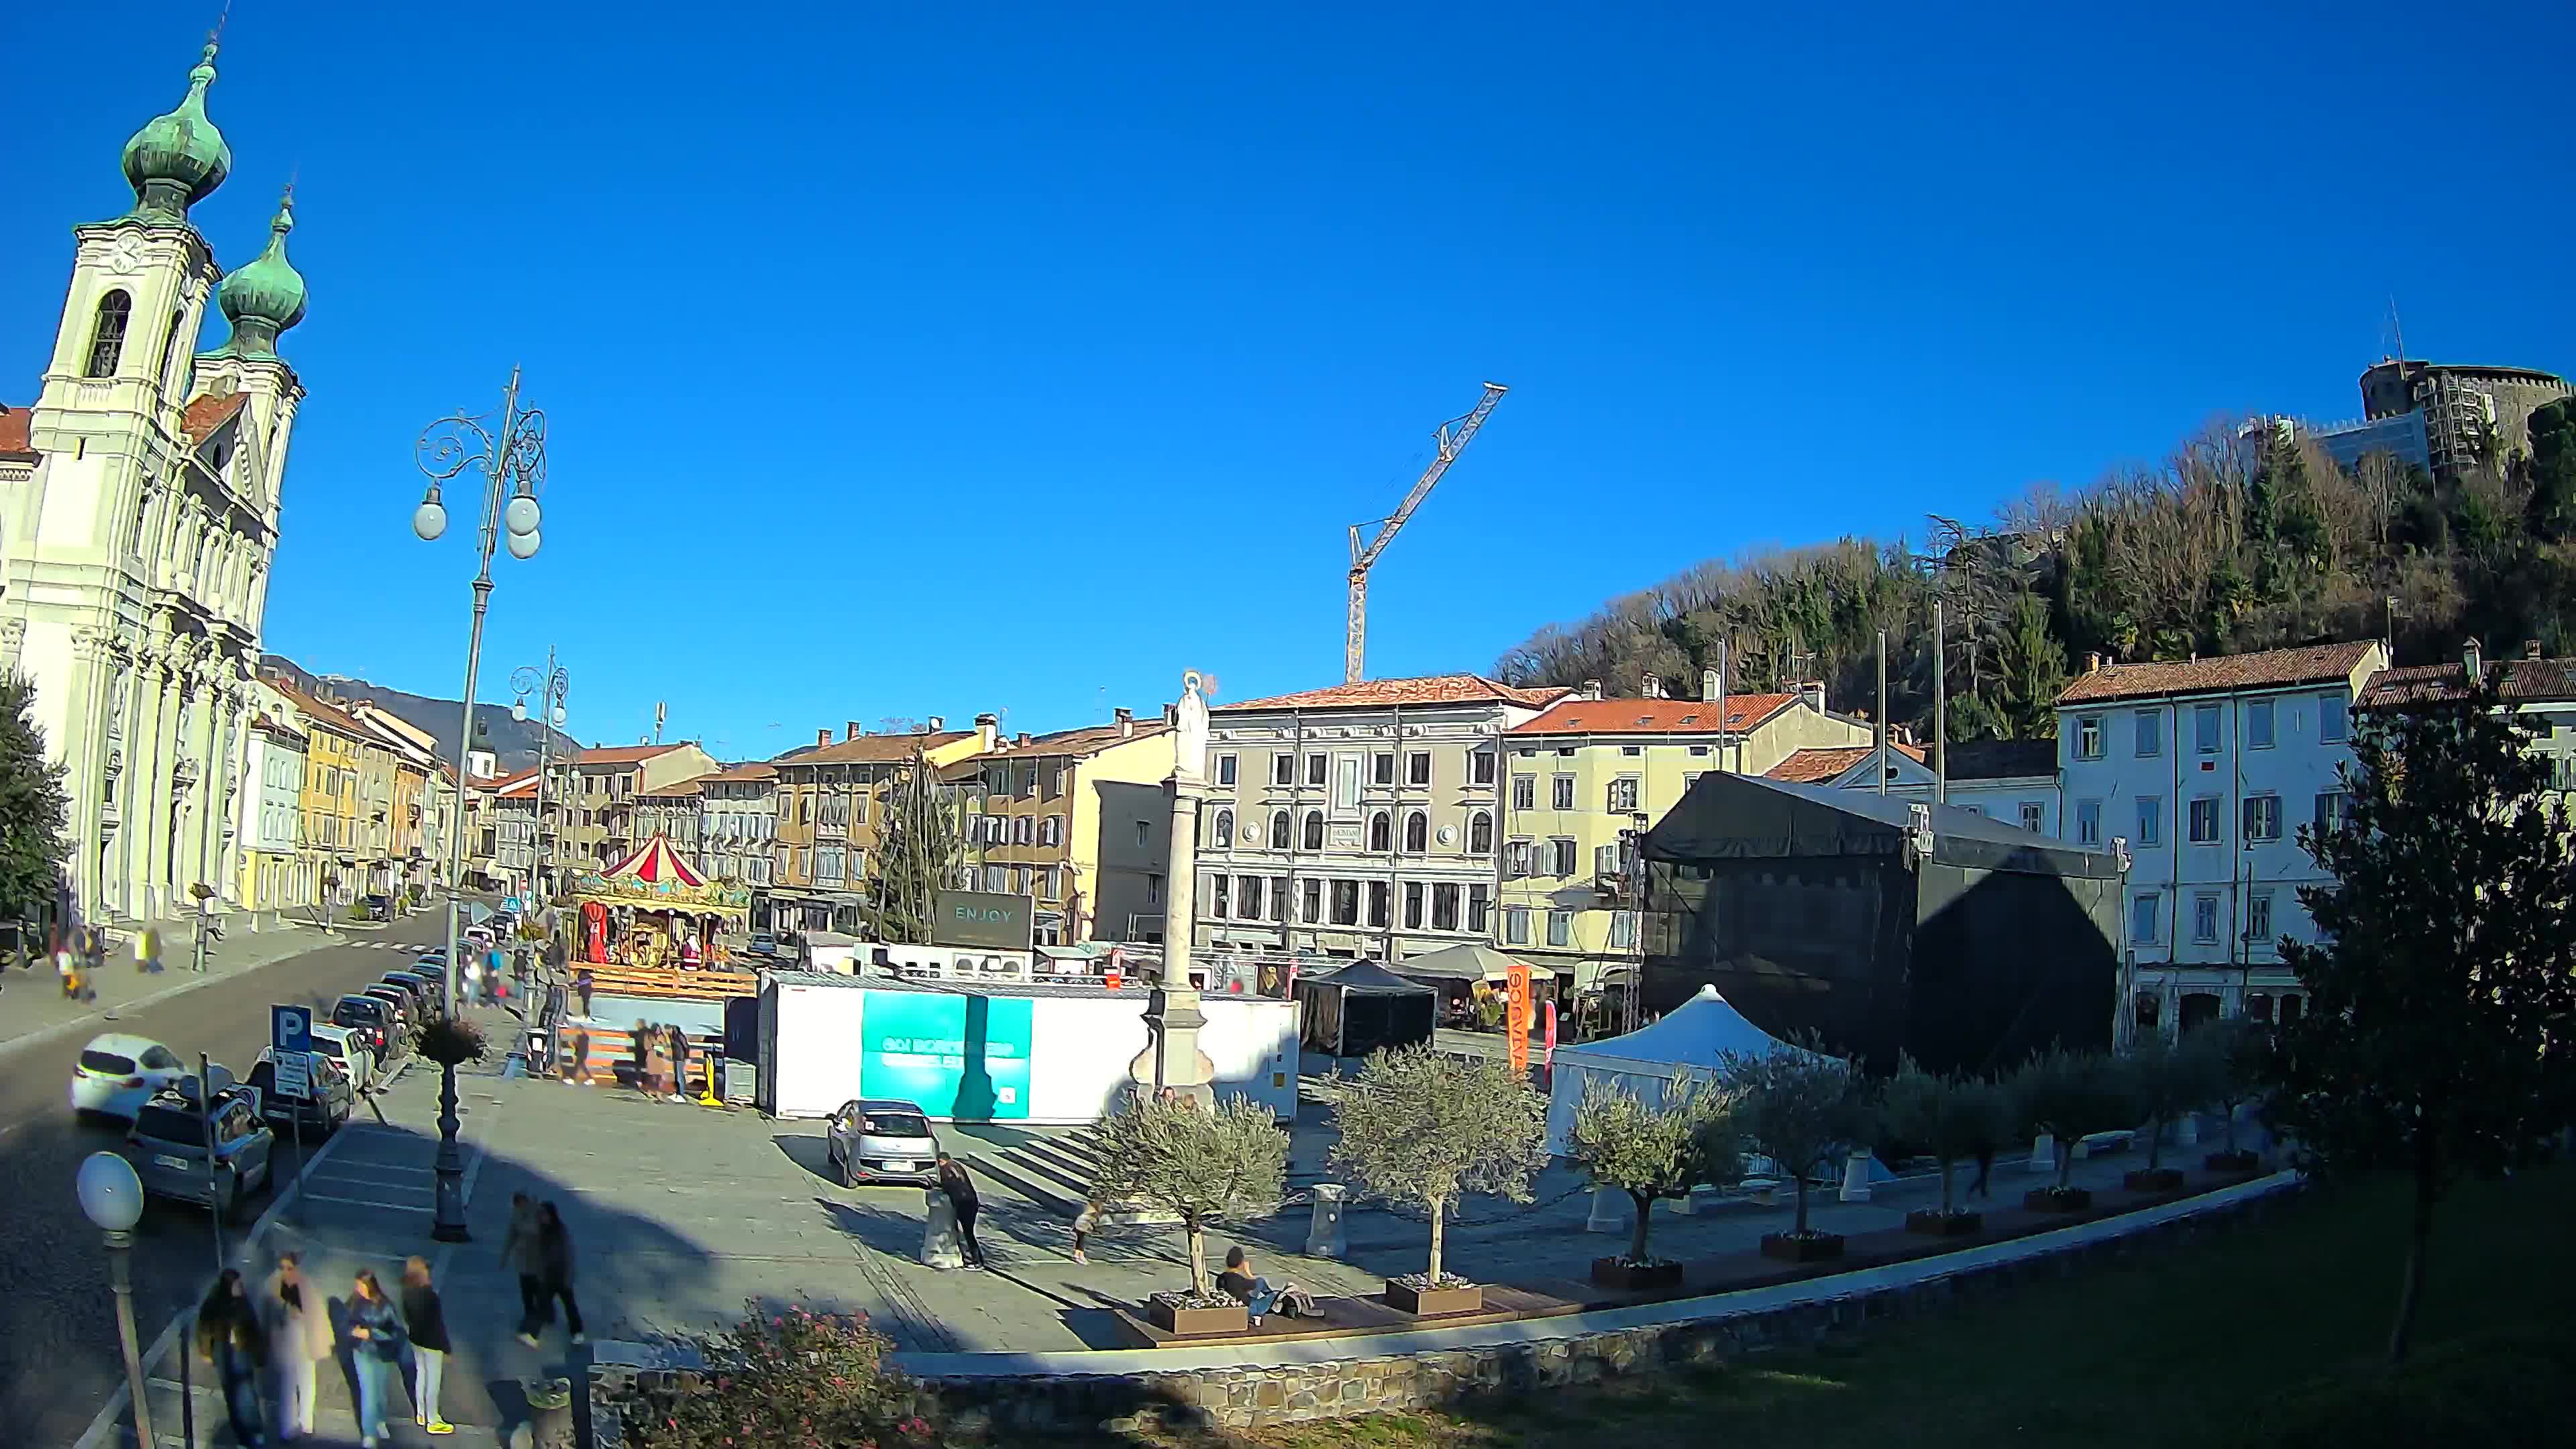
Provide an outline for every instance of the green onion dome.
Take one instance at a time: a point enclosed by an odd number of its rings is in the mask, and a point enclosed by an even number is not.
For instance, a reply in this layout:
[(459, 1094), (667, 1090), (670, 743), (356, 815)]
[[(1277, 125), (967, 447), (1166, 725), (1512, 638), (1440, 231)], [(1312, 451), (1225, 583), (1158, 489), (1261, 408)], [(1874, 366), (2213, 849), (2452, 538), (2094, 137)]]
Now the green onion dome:
[(122, 154), (122, 168), (138, 199), (131, 216), (150, 221), (185, 223), (189, 206), (213, 192), (227, 176), (231, 162), (229, 147), (206, 113), (205, 96), (216, 75), (213, 60), (218, 48), (209, 43), (199, 64), (190, 71), (190, 91), (175, 109), (146, 123), (127, 143)]

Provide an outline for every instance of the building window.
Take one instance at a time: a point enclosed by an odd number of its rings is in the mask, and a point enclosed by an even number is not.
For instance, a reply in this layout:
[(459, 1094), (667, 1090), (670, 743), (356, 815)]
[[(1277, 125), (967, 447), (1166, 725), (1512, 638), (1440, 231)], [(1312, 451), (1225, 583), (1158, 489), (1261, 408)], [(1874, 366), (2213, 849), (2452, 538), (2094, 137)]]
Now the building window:
[(1224, 786), (1231, 786), (1237, 784), (1237, 756), (1229, 753), (1215, 756), (1215, 770), (1217, 783)]
[(2189, 840), (2195, 844), (2214, 844), (2220, 841), (2219, 802), (2216, 796), (2194, 797), (2189, 803)]
[(1524, 840), (1514, 840), (1505, 845), (1505, 866), (1507, 877), (1518, 878), (1532, 874), (1531, 842)]
[(2247, 702), (2245, 713), (2246, 746), (2250, 749), (2269, 749), (2275, 745), (2275, 701), (2266, 699)]
[(1429, 786), (1432, 782), (1432, 754), (1427, 751), (1409, 752), (1407, 763), (1408, 784), (1415, 786)]
[(1319, 753), (1307, 755), (1307, 785), (1313, 787), (1323, 787), (1329, 782), (1329, 757)]
[(1407, 853), (1419, 854), (1427, 852), (1429, 831), (1427, 817), (1424, 813), (1418, 811), (1409, 813), (1406, 819), (1404, 833), (1404, 848)]
[(1490, 812), (1479, 810), (1471, 815), (1469, 825), (1469, 850), (1471, 854), (1484, 855), (1492, 852), (1494, 836), (1494, 821)]
[(2193, 938), (2196, 943), (2215, 944), (2219, 936), (2220, 897), (2212, 893), (2200, 893), (2195, 895), (2193, 902)]
[(2220, 748), (2221, 726), (2221, 707), (2214, 704), (2196, 705), (2194, 714), (2195, 748), (2199, 754), (2216, 754)]
[(1547, 917), (1547, 944), (1553, 947), (1565, 947), (1571, 944), (1573, 912), (1566, 910), (1551, 909)]
[(2080, 716), (2077, 721), (2075, 748), (2077, 758), (2087, 760), (2097, 760), (2103, 757), (2103, 720), (2101, 716)]
[(1241, 919), (1259, 921), (1263, 916), (1265, 878), (1260, 876), (1244, 876), (1239, 878), (1237, 890), (1238, 913)]
[(2045, 806), (2043, 802), (2025, 801), (2019, 804), (2019, 816), (2022, 829), (2041, 833), (2045, 828)]
[(2319, 793), (2315, 796), (2313, 808), (2313, 827), (2316, 835), (2327, 835), (2341, 829), (2350, 816), (2350, 798), (2348, 793), (2340, 790)]
[(102, 296), (97, 305), (86, 374), (89, 378), (108, 378), (114, 376), (120, 363), (122, 349), (131, 319), (132, 299), (123, 289), (115, 289)]
[(1283, 923), (1287, 921), (1291, 897), (1290, 878), (1282, 876), (1272, 878), (1272, 885), (1269, 894), (1270, 920)]
[(2135, 844), (2141, 848), (2161, 846), (2162, 841), (2162, 799), (2158, 797), (2141, 797), (2136, 802), (2136, 829)]
[(1517, 773), (1512, 780), (1512, 808), (1517, 811), (1529, 811), (1535, 809), (1535, 776)]
[(1530, 943), (1529, 912), (1527, 906), (1505, 906), (1503, 913), (1505, 943), (1511, 945), (1526, 945)]
[(2102, 842), (2102, 814), (2103, 802), (2097, 799), (2078, 800), (2076, 814), (2078, 844), (2098, 847)]
[(1372, 814), (1369, 825), (1368, 848), (1372, 853), (1389, 853), (1392, 849), (1391, 817), (1387, 811), (1377, 811)]
[(1374, 753), (1372, 760), (1372, 782), (1380, 786), (1392, 786), (1395, 782), (1395, 755), (1392, 751)]
[(1277, 850), (1287, 851), (1292, 845), (1292, 830), (1290, 816), (1286, 810), (1275, 811), (1272, 818), (1270, 832), (1270, 848)]
[(2152, 945), (2158, 941), (2159, 913), (2159, 898), (2152, 894), (2140, 894), (2132, 898), (2130, 917), (2130, 942), (2135, 945)]
[(1571, 877), (1577, 873), (1579, 862), (1579, 846), (1573, 838), (1558, 837), (1551, 840), (1552, 866), (1551, 874), (1560, 877)]
[(2242, 801), (2242, 837), (2249, 842), (2266, 842), (2280, 840), (2282, 817), (2281, 801), (2277, 795), (2253, 795)]
[[(984, 890), (990, 893), (1002, 893), (1007, 882), (1007, 872), (1004, 867), (997, 865), (987, 865), (984, 869)], [(791, 869), (795, 851), (791, 848)]]
[(1496, 779), (1496, 751), (1478, 750), (1469, 754), (1469, 784), (1490, 787)]
[(1232, 907), (1231, 878), (1223, 873), (1211, 876), (1211, 914), (1219, 919), (1230, 915)]
[(1301, 881), (1300, 902), (1300, 919), (1307, 924), (1318, 924), (1322, 918), (1322, 882), (1318, 879), (1309, 878)]
[(1424, 885), (1420, 882), (1404, 882), (1403, 887), (1403, 924), (1406, 929), (1420, 930), (1424, 923)]
[(2141, 710), (2134, 713), (2135, 755), (2141, 758), (2159, 757), (2163, 753), (2162, 724), (2163, 716), (2159, 710)]
[(1367, 924), (1373, 927), (1386, 927), (1389, 922), (1389, 887), (1386, 881), (1370, 881), (1368, 885), (1368, 901)]
[(1613, 813), (1634, 813), (1638, 808), (1639, 780), (1632, 776), (1624, 776), (1610, 782), (1607, 788), (1607, 809)]
[(1612, 912), (1609, 920), (1606, 949), (1623, 951), (1635, 949), (1637, 937), (1638, 912), (1621, 910)]
[(1220, 809), (1215, 813), (1213, 833), (1215, 847), (1221, 849), (1230, 848), (1232, 844), (1233, 826), (1233, 813), (1229, 810)]
[(2348, 736), (2348, 702), (2342, 695), (2330, 694), (2318, 697), (2320, 738), (2321, 742), (2336, 743), (2345, 741)]
[(1483, 935), (1490, 927), (1490, 887), (1483, 883), (1470, 883), (1467, 889), (1468, 931)]
[(1149, 846), (1150, 821), (1144, 820), (1135, 821), (1136, 842), (1139, 847), (1143, 848)]
[(1576, 778), (1570, 775), (1557, 775), (1552, 777), (1552, 809), (1559, 811), (1570, 811), (1575, 808), (1576, 796)]
[(1435, 930), (1454, 931), (1459, 927), (1460, 886), (1455, 883), (1435, 883), (1432, 888), (1432, 925)]
[(1274, 784), (1281, 786), (1293, 786), (1295, 779), (1295, 754), (1288, 752), (1281, 752), (1274, 755)]
[(1319, 852), (1324, 848), (1325, 832), (1325, 818), (1323, 812), (1310, 810), (1306, 815), (1303, 831), (1303, 848), (1310, 852)]
[(1152, 906), (1161, 904), (1163, 891), (1163, 876), (1158, 873), (1149, 873), (1146, 878), (1146, 904)]
[(2272, 919), (2273, 893), (2268, 890), (2249, 891), (2246, 900), (2246, 922), (2245, 933), (2249, 946), (2270, 946), (2274, 938)]

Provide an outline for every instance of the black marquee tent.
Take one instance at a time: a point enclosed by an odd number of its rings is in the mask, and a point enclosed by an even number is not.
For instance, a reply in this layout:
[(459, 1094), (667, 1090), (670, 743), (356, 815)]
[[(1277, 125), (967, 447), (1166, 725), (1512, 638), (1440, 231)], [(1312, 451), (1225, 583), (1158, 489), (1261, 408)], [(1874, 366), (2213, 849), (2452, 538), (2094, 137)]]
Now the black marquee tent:
[(1709, 984), (1761, 1030), (1792, 1041), (1815, 1031), (1829, 1050), (1860, 1057), (1873, 1072), (1892, 1072), (1901, 1051), (1935, 1072), (2000, 1070), (2053, 1043), (2079, 1048), (2109, 1045), (2116, 997), (2123, 868), (2115, 858), (1955, 807), (1933, 806), (1867, 790), (1806, 785), (1714, 772), (1704, 775), (1644, 838), (1648, 871), (1642, 1003), (1650, 1010), (1675, 1008)]
[(1383, 1049), (1414, 1044), (1432, 1039), (1438, 990), (1393, 974), (1374, 961), (1360, 961), (1326, 975), (1299, 978), (1295, 988), (1301, 1011), (1300, 1044), (1335, 1056), (1362, 1056)]

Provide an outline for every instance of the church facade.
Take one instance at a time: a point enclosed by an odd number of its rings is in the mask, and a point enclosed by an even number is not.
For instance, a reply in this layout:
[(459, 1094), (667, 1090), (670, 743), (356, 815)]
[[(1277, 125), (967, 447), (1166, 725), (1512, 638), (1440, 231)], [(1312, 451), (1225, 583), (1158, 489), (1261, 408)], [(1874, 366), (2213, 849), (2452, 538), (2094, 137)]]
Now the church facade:
[[(38, 722), (66, 773), (72, 855), (63, 905), (80, 920), (165, 919), (195, 908), (195, 885), (231, 899), (239, 876), (238, 820), (256, 808), (259, 785), (248, 773), (264, 600), (278, 538), (282, 476), (303, 387), (276, 342), (305, 315), (305, 283), (286, 258), (292, 199), (280, 203), (264, 251), (227, 275), (189, 214), (230, 172), (231, 152), (205, 110), (217, 50), (209, 44), (178, 107), (139, 129), (121, 155), (135, 205), (115, 219), (80, 225), (57, 336), (33, 406), (0, 411), (0, 663), (35, 682)], [(220, 346), (198, 350), (210, 311), (223, 312), (230, 334)]]

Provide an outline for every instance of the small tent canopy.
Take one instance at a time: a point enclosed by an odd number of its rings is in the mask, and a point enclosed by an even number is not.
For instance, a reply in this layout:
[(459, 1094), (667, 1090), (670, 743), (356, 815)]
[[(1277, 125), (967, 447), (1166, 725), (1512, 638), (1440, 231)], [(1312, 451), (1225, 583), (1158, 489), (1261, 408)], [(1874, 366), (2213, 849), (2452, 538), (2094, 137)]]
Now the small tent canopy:
[(1437, 990), (1394, 974), (1372, 961), (1360, 961), (1329, 974), (1299, 978), (1295, 990), (1301, 1009), (1301, 1044), (1335, 1056), (1363, 1056), (1375, 1051), (1428, 1041), (1433, 1035)]
[(1563, 1153), (1576, 1106), (1595, 1081), (1628, 1091), (1650, 1106), (1659, 1105), (1669, 1084), (1685, 1075), (1711, 1076), (1720, 1071), (1730, 1056), (1759, 1057), (1781, 1050), (1804, 1053), (1804, 1049), (1776, 1039), (1743, 1016), (1712, 986), (1704, 986), (1697, 995), (1652, 1024), (1621, 1036), (1557, 1049), (1548, 1120), (1550, 1151)]
[(1404, 960), (1394, 969), (1397, 975), (1417, 981), (1499, 981), (1507, 978), (1514, 959), (1481, 944), (1466, 943)]

